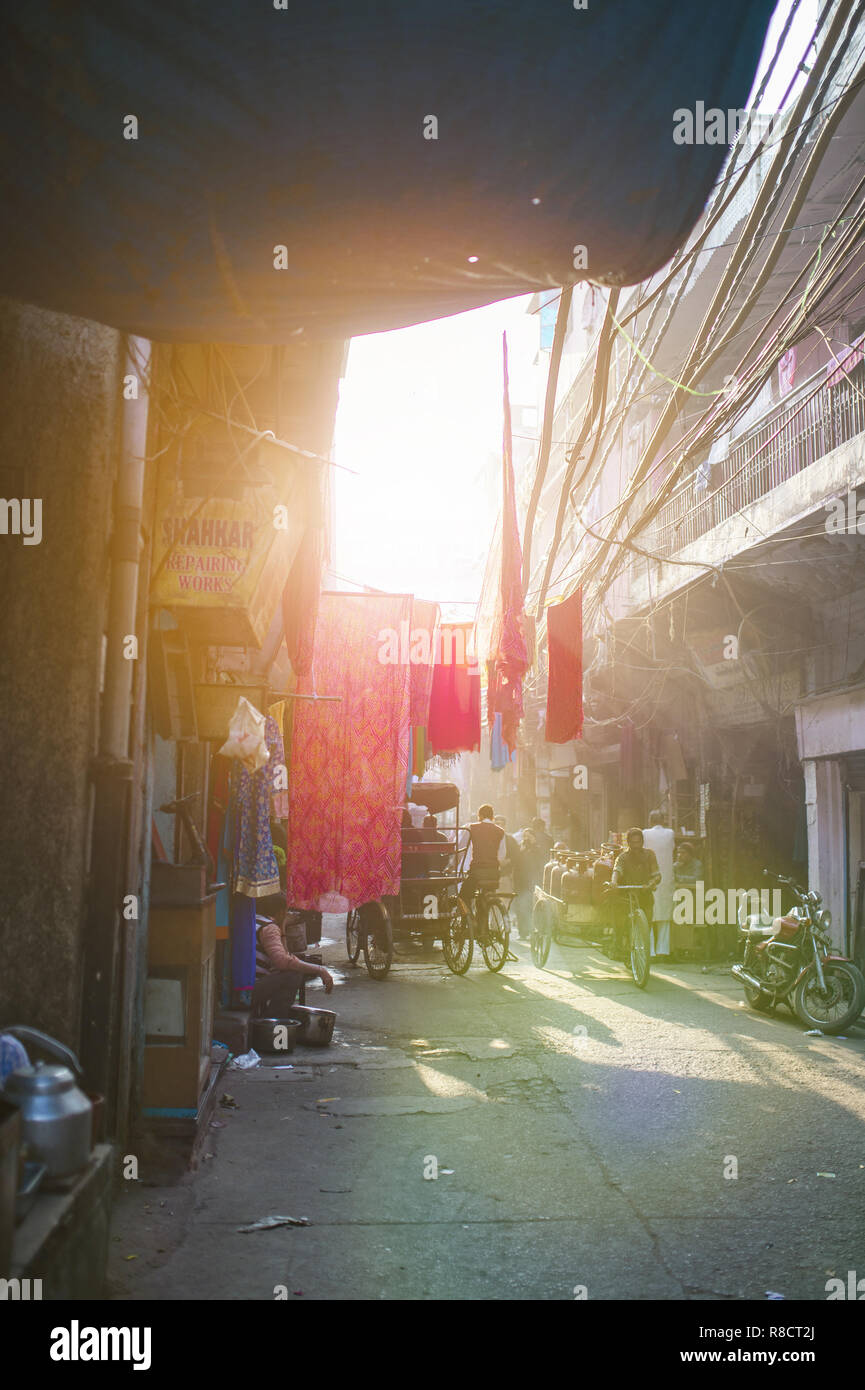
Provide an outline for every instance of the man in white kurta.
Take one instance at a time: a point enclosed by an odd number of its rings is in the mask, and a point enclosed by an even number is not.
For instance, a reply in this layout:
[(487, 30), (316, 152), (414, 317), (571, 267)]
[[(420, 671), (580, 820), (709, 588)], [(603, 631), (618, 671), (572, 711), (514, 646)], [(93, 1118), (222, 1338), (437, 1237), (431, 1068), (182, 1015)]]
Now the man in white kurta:
[(644, 846), (654, 852), (661, 875), (661, 882), (654, 893), (653, 956), (669, 956), (671, 952), (671, 926), (674, 884), (674, 872), (673, 865), (675, 832), (665, 825), (663, 813), (657, 810), (651, 812), (649, 817), (650, 825), (644, 832)]

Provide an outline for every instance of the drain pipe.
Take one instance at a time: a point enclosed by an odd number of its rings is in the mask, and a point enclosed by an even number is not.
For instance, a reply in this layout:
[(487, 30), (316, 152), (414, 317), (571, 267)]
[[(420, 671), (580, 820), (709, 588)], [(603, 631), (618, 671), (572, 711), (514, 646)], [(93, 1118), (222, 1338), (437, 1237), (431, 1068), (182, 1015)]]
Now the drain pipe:
[(127, 837), (132, 768), (129, 750), (131, 702), (138, 636), (136, 632), (148, 410), (147, 378), (150, 369), (151, 344), (142, 338), (128, 337), (123, 368), (123, 398), (112, 540), (105, 668), (98, 752), (93, 768), (94, 788), (87, 922), (83, 968), (81, 1055), (88, 1090), (104, 1095), (107, 1133), (112, 1134), (116, 1111), (120, 923), (123, 898), (136, 887), (125, 882)]

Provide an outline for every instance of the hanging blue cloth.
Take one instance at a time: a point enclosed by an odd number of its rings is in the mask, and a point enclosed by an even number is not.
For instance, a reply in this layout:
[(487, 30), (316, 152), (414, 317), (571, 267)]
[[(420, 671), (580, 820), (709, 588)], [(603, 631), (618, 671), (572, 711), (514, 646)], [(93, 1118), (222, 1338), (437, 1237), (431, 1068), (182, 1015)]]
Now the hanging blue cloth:
[(255, 947), (256, 941), (255, 900), (242, 894), (234, 894), (232, 908), (231, 947), (232, 1004), (236, 1007), (251, 1004), (251, 995), (255, 980)]
[(494, 717), (493, 725), (490, 732), (491, 766), (493, 771), (503, 770), (516, 756), (516, 752), (511, 750), (504, 740), (502, 734), (502, 714), (498, 711)]

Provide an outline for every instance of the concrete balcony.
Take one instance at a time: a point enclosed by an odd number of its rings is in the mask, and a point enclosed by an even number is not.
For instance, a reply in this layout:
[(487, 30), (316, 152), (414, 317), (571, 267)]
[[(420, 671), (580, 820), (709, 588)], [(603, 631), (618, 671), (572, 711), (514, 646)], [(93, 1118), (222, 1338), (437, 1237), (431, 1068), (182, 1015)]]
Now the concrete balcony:
[[(825, 522), (827, 501), (865, 484), (865, 364), (860, 362), (847, 378), (836, 370), (818, 373), (737, 440), (728, 455), (712, 467), (708, 485), (700, 489), (698, 468), (671, 496), (638, 542), (659, 560), (635, 563), (630, 576), (629, 607), (638, 607), (698, 578), (710, 566), (719, 566), (768, 537), (786, 532), (816, 514)], [(675, 558), (676, 565), (663, 564), (666, 556)]]

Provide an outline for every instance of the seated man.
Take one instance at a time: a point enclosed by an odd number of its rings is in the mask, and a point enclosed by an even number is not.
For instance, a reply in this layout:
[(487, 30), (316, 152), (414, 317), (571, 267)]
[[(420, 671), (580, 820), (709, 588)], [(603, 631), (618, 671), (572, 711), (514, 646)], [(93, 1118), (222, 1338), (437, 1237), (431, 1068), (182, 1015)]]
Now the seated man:
[[(622, 885), (639, 885), (641, 890), (637, 894), (638, 903), (645, 915), (651, 932), (654, 890), (661, 881), (661, 875), (657, 860), (653, 851), (644, 847), (643, 831), (635, 827), (628, 830), (626, 838), (627, 848), (617, 856), (611, 876), (611, 887)], [(622, 957), (626, 954), (627, 897), (623, 894), (614, 894), (613, 898), (614, 904), (617, 953)]]
[(467, 827), (470, 847), (470, 864), (468, 873), (459, 890), (459, 896), (464, 906), (470, 908), (475, 894), (481, 889), (497, 889), (499, 882), (500, 866), (506, 857), (506, 833), (494, 822), (492, 805), (486, 804), (478, 809), (478, 820)]
[(283, 931), (286, 914), (285, 898), (281, 893), (258, 899), (256, 919), (256, 981), (252, 994), (252, 1018), (272, 1017), (283, 1018), (295, 1000), (302, 979), (317, 977), (321, 979), (328, 994), (333, 990), (333, 978), (325, 967), (303, 961), (286, 949)]
[[(449, 842), (447, 836), (438, 830), (436, 817), (432, 814), (428, 814), (424, 819), (422, 829), (423, 843), (435, 843), (447, 846)], [(437, 874), (447, 872), (450, 857), (448, 853), (437, 853), (426, 856), (427, 874)]]

